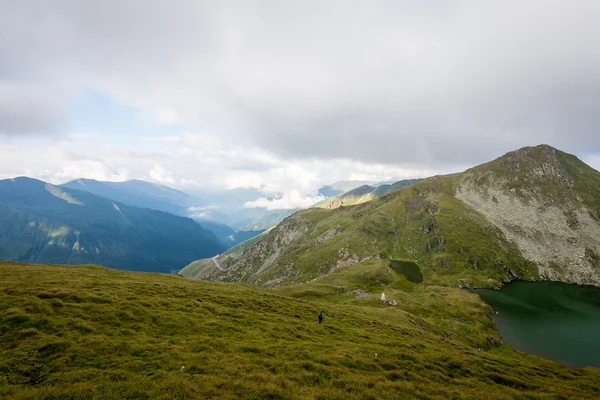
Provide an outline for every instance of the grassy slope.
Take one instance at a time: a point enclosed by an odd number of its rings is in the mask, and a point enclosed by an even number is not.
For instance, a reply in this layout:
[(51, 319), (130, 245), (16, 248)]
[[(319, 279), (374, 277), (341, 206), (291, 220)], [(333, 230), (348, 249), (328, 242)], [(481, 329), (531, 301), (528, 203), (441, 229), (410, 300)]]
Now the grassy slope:
[[(215, 263), (210, 259), (203, 259), (195, 261), (183, 268), (179, 273), (182, 277), (193, 279), (199, 279), (216, 270)], [(243, 252), (248, 248), (259, 242), (271, 229), (265, 231), (230, 248), (223, 253), (220, 258), (220, 262), (225, 263), (230, 263), (242, 256)]]
[(217, 270), (217, 267), (212, 259), (208, 258), (195, 261), (191, 263), (181, 270), (178, 274), (185, 278), (192, 279), (199, 279), (203, 276), (211, 273)]
[[(461, 290), (421, 286), (410, 291), (402, 277), (388, 276), (388, 289), (414, 297), (414, 301), (401, 301), (398, 307), (384, 306), (368, 298), (337, 303), (296, 294), (299, 298), (286, 297), (236, 284), (221, 284), (187, 280), (174, 276), (117, 271), (93, 266), (67, 267), (1, 263), (0, 274), (0, 397), (20, 399), (61, 398), (220, 398), (284, 399), (305, 398), (341, 399), (456, 398), (521, 399), (597, 398), (600, 393), (600, 376), (597, 368), (570, 369), (545, 360), (489, 344), (489, 335), (495, 333), (487, 314), (489, 310), (476, 296)], [(362, 274), (358, 281), (376, 285), (387, 273), (382, 262), (339, 269), (316, 285), (332, 288), (341, 283), (347, 285)], [(325, 324), (316, 324), (316, 313), (325, 310)]]
[[(212, 278), (233, 281), (243, 281), (259, 285), (271, 285), (277, 278), (284, 277), (283, 283), (305, 282), (316, 278), (334, 269), (338, 260), (353, 258), (360, 260), (371, 257), (414, 260), (421, 265), (426, 283), (452, 286), (469, 285), (481, 287), (496, 287), (511, 277), (506, 266), (524, 279), (537, 277), (537, 268), (524, 259), (514, 245), (506, 241), (501, 232), (485, 220), (480, 214), (454, 197), (454, 186), (457, 176), (441, 176), (428, 179), (364, 204), (331, 210), (315, 209), (302, 211), (284, 221), (270, 232), (257, 246), (246, 251), (243, 257), (236, 261), (230, 271), (214, 274)], [(286, 246), (279, 245), (286, 231), (304, 229), (302, 235)], [(264, 262), (274, 253), (273, 249), (278, 246), (282, 248), (273, 264), (261, 269)]]
[(363, 203), (372, 200), (376, 198), (375, 193), (377, 188), (365, 185), (345, 193), (340, 194), (332, 198), (326, 199), (314, 206), (318, 208), (332, 209), (340, 207), (344, 205), (348, 206)]
[(232, 261), (239, 258), (247, 248), (248, 248), (259, 242), (272, 228), (269, 228), (263, 232), (232, 247), (223, 253), (222, 256), (224, 256), (222, 261), (226, 263), (229, 261)]
[(402, 180), (391, 184), (387, 184), (375, 187), (364, 185), (354, 189), (318, 203), (315, 207), (319, 208), (332, 209), (340, 207), (343, 205), (346, 206), (361, 204), (383, 196), (389, 193), (417, 183), (424, 179), (410, 179), (408, 180)]

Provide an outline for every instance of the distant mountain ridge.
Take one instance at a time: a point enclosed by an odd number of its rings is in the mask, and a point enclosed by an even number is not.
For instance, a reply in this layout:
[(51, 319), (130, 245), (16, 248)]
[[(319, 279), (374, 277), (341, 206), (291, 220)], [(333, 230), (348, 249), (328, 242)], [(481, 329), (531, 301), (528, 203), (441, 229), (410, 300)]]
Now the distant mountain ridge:
[(184, 216), (188, 216), (189, 212), (189, 207), (206, 205), (206, 201), (163, 185), (139, 180), (131, 180), (120, 182), (99, 181), (91, 179), (86, 179), (80, 178), (58, 186), (60, 187), (83, 191), (114, 200), (122, 203), (141, 208), (149, 208), (169, 212), (173, 214)]
[(344, 205), (348, 206), (363, 203), (380, 197), (388, 193), (419, 182), (424, 179), (410, 179), (395, 182), (391, 184), (383, 183), (372, 186), (368, 185), (363, 185), (354, 189), (318, 203), (315, 207), (331, 209), (336, 208)]
[(318, 193), (326, 197), (333, 197), (347, 192), (357, 188), (361, 186), (368, 185), (375, 185), (378, 183), (374, 181), (347, 180), (349, 181), (340, 181), (321, 187), (318, 191)]
[[(129, 205), (142, 208), (149, 208), (163, 211), (178, 215), (192, 218), (214, 233), (226, 247), (240, 243), (253, 232), (259, 233), (278, 224), (282, 220), (300, 209), (267, 210), (260, 208), (244, 208), (243, 205), (250, 195), (244, 191), (232, 190), (226, 196), (206, 193), (200, 197), (177, 190), (164, 185), (135, 179), (122, 182), (99, 181), (91, 179), (80, 178), (58, 186), (84, 191)], [(319, 191), (324, 197), (329, 197), (344, 193), (366, 183), (378, 184), (368, 181), (341, 181), (322, 187)], [(232, 209), (235, 197), (237, 192), (240, 196), (237, 206)], [(220, 199), (226, 202), (226, 210), (218, 206)]]
[(190, 219), (155, 210), (134, 207), (86, 192), (58, 186), (30, 178), (17, 178), (0, 181), (0, 259), (15, 261), (46, 263), (81, 264), (93, 263), (123, 269), (172, 273), (194, 260), (218, 254), (224, 249), (214, 234)]
[[(230, 247), (262, 232), (261, 224), (256, 224), (257, 229), (236, 230), (218, 220), (209, 217), (207, 213), (218, 214), (218, 210), (211, 209), (206, 200), (169, 187), (164, 185), (138, 180), (130, 180), (122, 182), (99, 181), (82, 178), (65, 183), (59, 187), (83, 191), (87, 192), (136, 207), (158, 210), (184, 217), (189, 217), (193, 219), (206, 229), (214, 233), (225, 248)], [(207, 214), (207, 217), (202, 218), (198, 216), (199, 210), (203, 210), (199, 213)]]
[(376, 259), (415, 261), (420, 266), (425, 282), (429, 284), (468, 287), (497, 287), (513, 279), (535, 280), (539, 279), (600, 286), (600, 173), (573, 156), (546, 145), (540, 145), (511, 152), (495, 160), (458, 174), (433, 177), (358, 205), (331, 209), (315, 208), (298, 212), (286, 219), (229, 265), (227, 271), (214, 271), (200, 278), (221, 281), (240, 281), (262, 286), (276, 286), (310, 281), (329, 274), (341, 267)]

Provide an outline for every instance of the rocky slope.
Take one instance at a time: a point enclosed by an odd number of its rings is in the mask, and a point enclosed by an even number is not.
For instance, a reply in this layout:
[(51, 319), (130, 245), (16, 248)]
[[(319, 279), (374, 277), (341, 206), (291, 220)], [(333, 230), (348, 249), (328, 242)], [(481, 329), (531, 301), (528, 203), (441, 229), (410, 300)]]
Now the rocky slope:
[(505, 282), (519, 278), (532, 280), (545, 279), (567, 282), (600, 285), (600, 173), (573, 156), (543, 145), (509, 153), (498, 159), (455, 175), (434, 177), (363, 204), (330, 210), (316, 209), (301, 211), (286, 219), (255, 245), (247, 249), (239, 259), (230, 262), (226, 271), (215, 270), (198, 278), (222, 281), (242, 281), (257, 285), (268, 286), (309, 281), (332, 272), (342, 266), (378, 258), (414, 260), (421, 266), (426, 283), (459, 286), (497, 287)]
[(459, 179), (456, 186), (456, 197), (475, 209), (502, 232), (510, 241), (516, 243), (525, 258), (534, 262), (538, 266), (541, 279), (584, 284), (600, 284), (600, 231), (598, 202), (600, 202), (600, 174), (573, 156), (559, 151), (548, 145), (518, 150), (492, 162), (467, 171)]

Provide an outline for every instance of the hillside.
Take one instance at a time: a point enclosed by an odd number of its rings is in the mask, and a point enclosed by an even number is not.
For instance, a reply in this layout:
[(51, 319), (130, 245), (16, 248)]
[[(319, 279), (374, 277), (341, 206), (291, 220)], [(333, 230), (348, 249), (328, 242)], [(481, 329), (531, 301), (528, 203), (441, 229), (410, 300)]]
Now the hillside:
[(189, 218), (178, 217), (164, 212), (133, 207), (85, 192), (60, 187), (29, 178), (17, 178), (0, 181), (0, 259), (25, 262), (73, 264), (94, 263), (116, 268), (170, 273), (179, 270), (193, 260), (218, 254), (224, 249), (216, 237)]
[[(350, 205), (359, 204), (382, 196), (388, 193), (421, 181), (423, 179), (413, 179), (400, 181), (390, 184), (383, 183), (375, 187), (364, 185), (319, 203), (314, 207), (331, 209), (341, 207), (342, 205)], [(202, 259), (193, 262), (178, 273), (184, 277), (194, 279), (204, 279), (209, 278), (211, 273), (215, 271), (216, 267), (214, 261), (210, 259)], [(260, 241), (265, 235), (264, 233), (240, 243), (224, 253), (218, 260), (227, 267), (243, 255), (243, 251)], [(326, 187), (331, 189), (361, 183), (360, 181), (350, 181), (346, 182), (340, 182)]]
[[(279, 292), (259, 290), (243, 285), (186, 280), (176, 276), (127, 272), (92, 266), (73, 267), (0, 263), (0, 397), (15, 399), (151, 398), (156, 399), (208, 398), (221, 399), (299, 399), (310, 398), (333, 399), (434, 399), (597, 398), (600, 388), (598, 368), (573, 369), (515, 351), (500, 342), (491, 321), (489, 308), (475, 295), (462, 290), (412, 285), (400, 276), (390, 275), (399, 306), (384, 305), (374, 296), (359, 297), (339, 292), (335, 300), (319, 296), (320, 287), (333, 287), (325, 283), (278, 289)], [(353, 279), (354, 273), (341, 268), (335, 281)], [(315, 316), (323, 309), (326, 321), (319, 326)], [(378, 275), (376, 263), (367, 269)]]
[(213, 260), (212, 258), (201, 259), (192, 262), (177, 273), (185, 278), (196, 279), (203, 279), (208, 276), (217, 269), (216, 262), (219, 262), (225, 269), (232, 263), (243, 255), (243, 252), (257, 243), (271, 230), (269, 229), (234, 246), (228, 249)]
[(363, 185), (354, 189), (318, 203), (315, 207), (321, 208), (332, 209), (340, 207), (359, 204), (381, 197), (386, 194), (392, 192), (419, 182), (423, 179), (411, 179), (409, 180), (403, 180), (390, 184), (383, 184), (376, 186)]
[(91, 179), (78, 179), (66, 183), (60, 186), (64, 188), (88, 192), (95, 195), (108, 198), (119, 202), (125, 204), (141, 208), (148, 208), (163, 211), (182, 216), (189, 216), (188, 207), (197, 206), (202, 206), (206, 201), (163, 185), (137, 180), (131, 180), (123, 182), (117, 182), (99, 181)]
[(574, 283), (600, 285), (600, 195), (600, 174), (573, 156), (544, 145), (509, 153), (494, 161), (451, 176), (433, 177), (366, 203), (334, 209), (314, 209), (298, 212), (282, 222), (259, 242), (248, 250), (225, 271), (214, 271), (206, 278), (219, 281), (239, 281), (261, 286), (270, 286), (306, 282), (328, 274), (343, 266), (376, 259), (409, 260), (417, 262), (427, 283), (454, 286), (498, 287), (503, 283), (518, 278), (527, 280), (546, 279)]

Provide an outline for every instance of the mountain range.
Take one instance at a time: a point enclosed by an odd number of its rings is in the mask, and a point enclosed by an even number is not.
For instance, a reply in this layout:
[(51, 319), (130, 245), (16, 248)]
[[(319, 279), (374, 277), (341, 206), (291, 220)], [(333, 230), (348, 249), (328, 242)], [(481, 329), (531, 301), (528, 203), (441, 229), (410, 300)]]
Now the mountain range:
[(176, 215), (187, 216), (189, 207), (200, 207), (208, 203), (207, 201), (180, 191), (171, 188), (164, 185), (138, 180), (130, 180), (122, 182), (116, 182), (100, 181), (82, 178), (70, 181), (59, 186), (64, 188), (88, 192), (95, 195), (105, 197), (122, 203), (141, 208), (149, 208), (168, 212)]
[(164, 185), (138, 180), (130, 180), (122, 182), (116, 182), (100, 181), (82, 178), (60, 185), (60, 187), (86, 192), (132, 206), (142, 208), (148, 208), (194, 219), (207, 229), (214, 233), (225, 248), (230, 247), (263, 231), (259, 227), (255, 233), (253, 229), (246, 229), (250, 232), (241, 232), (220, 221), (227, 221), (228, 217), (210, 205), (207, 200), (171, 188)]
[[(21, 177), (16, 179), (0, 181), (0, 258), (5, 260), (50, 263), (93, 263), (134, 270), (169, 272), (176, 271), (195, 259), (212, 256), (255, 236), (278, 223), (297, 210), (240, 209), (227, 216), (206, 200), (162, 185), (138, 180), (119, 182), (106, 182), (89, 179), (77, 179), (58, 186), (28, 178)], [(218, 221), (241, 218), (238, 223), (247, 225), (243, 231)], [(361, 182), (346, 182), (339, 185), (349, 188)]]
[[(274, 226), (299, 209), (268, 210), (262, 208), (247, 208), (242, 205), (247, 201), (261, 196), (259, 192), (252, 190), (233, 190), (222, 192), (203, 192), (202, 197), (195, 196), (163, 185), (139, 180), (130, 180), (122, 182), (112, 182), (81, 178), (70, 181), (59, 186), (66, 188), (84, 191), (129, 205), (142, 208), (149, 208), (167, 212), (181, 216), (190, 217), (215, 234), (227, 249)], [(364, 184), (367, 181), (341, 181), (322, 187), (318, 192), (326, 197), (341, 195)], [(382, 188), (391, 186), (382, 183)], [(374, 185), (379, 185), (374, 182), (368, 182)]]
[(196, 277), (220, 281), (239, 281), (261, 286), (276, 286), (322, 279), (342, 267), (362, 263), (410, 260), (419, 266), (425, 281), (430, 284), (466, 287), (496, 287), (514, 279), (559, 281), (600, 286), (600, 173), (573, 156), (546, 145), (518, 150), (459, 174), (432, 177), (365, 203), (335, 208), (315, 208), (298, 212), (287, 218), (258, 242), (246, 249), (241, 256), (225, 264), (223, 269), (210, 269)]
[(224, 248), (215, 235), (190, 219), (151, 209), (134, 207), (86, 192), (57, 186), (30, 178), (17, 178), (0, 181), (0, 259), (18, 261), (42, 263), (85, 264), (93, 263), (117, 268), (172, 273), (197, 258), (209, 257), (222, 252)]

